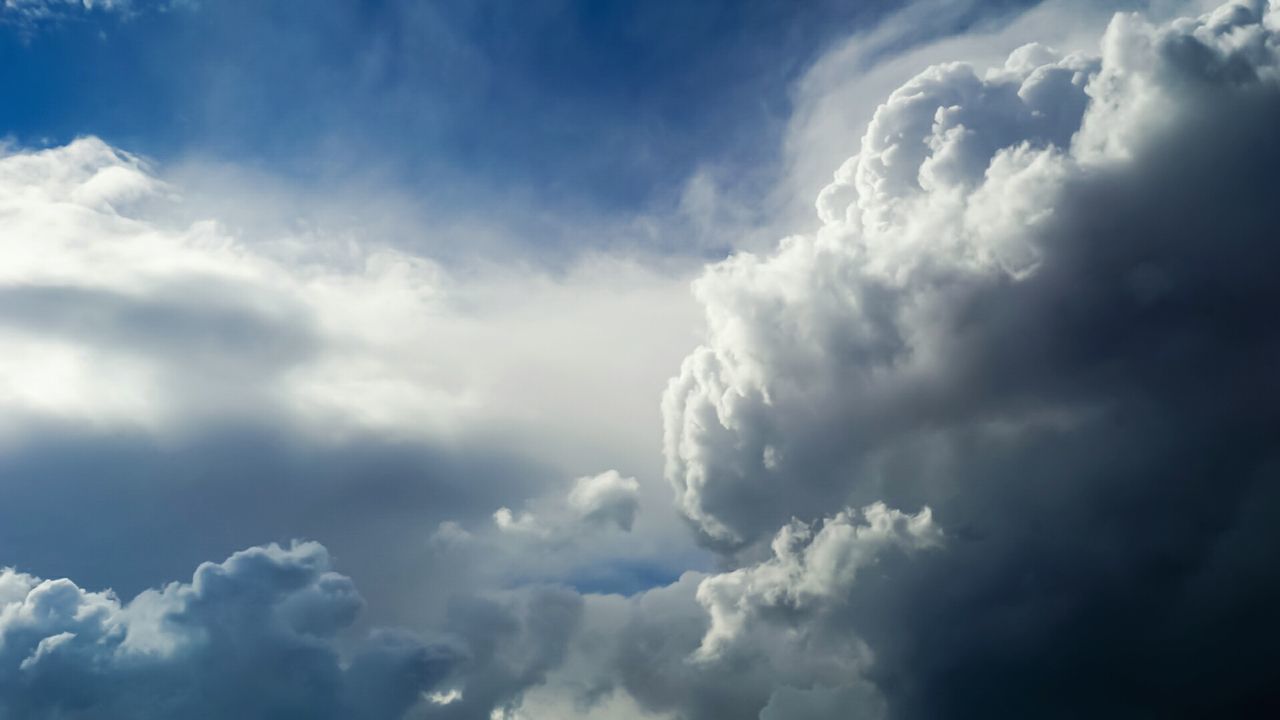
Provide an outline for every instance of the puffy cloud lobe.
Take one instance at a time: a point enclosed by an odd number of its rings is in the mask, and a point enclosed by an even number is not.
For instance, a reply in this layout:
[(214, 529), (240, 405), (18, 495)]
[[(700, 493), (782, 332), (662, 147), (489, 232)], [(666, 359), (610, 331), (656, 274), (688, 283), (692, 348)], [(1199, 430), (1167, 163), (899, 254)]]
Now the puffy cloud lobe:
[[(864, 718), (884, 717), (885, 703), (880, 692), (865, 676), (874, 659), (867, 646), (856, 635), (834, 625), (828, 633), (799, 630), (796, 621), (803, 615), (812, 620), (823, 616), (827, 610), (810, 604), (807, 614), (753, 597), (742, 596), (746, 603), (758, 603), (759, 614), (738, 629), (731, 642), (721, 642), (714, 653), (702, 652), (716, 621), (702, 601), (705, 589), (727, 578), (690, 572), (674, 584), (627, 598), (591, 596), (588, 600), (588, 621), (579, 635), (581, 666), (575, 681), (586, 684), (585, 702), (593, 702), (614, 689), (625, 690), (643, 710), (691, 720), (766, 717), (822, 718), (824, 710), (839, 706), (841, 715)], [(745, 572), (768, 572), (768, 562)], [(832, 611), (841, 603), (837, 598), (829, 598)]]
[(686, 573), (677, 582), (624, 599), (614, 596), (588, 596), (587, 617), (576, 641), (575, 681), (582, 688), (582, 702), (591, 707), (613, 690), (623, 688), (644, 710), (692, 720), (732, 717), (826, 718), (834, 716), (883, 717), (886, 710), (883, 695), (866, 677), (875, 660), (868, 646), (844, 624), (851, 593), (869, 567), (942, 545), (943, 536), (926, 507), (912, 516), (876, 503), (859, 511), (845, 510), (817, 524), (793, 522), (776, 534), (770, 558), (717, 574)]
[(958, 64), (929, 69), (898, 91), (877, 111), (863, 141), (863, 152), (845, 164), (817, 202), (827, 224), (816, 236), (789, 238), (773, 258), (741, 254), (714, 268), (695, 288), (707, 311), (712, 343), (691, 355), (664, 397), (667, 473), (676, 488), (681, 509), (713, 540), (731, 545), (755, 539), (780, 523), (785, 513), (822, 514), (832, 497), (807, 498), (781, 470), (791, 450), (771, 436), (773, 423), (798, 427), (780, 416), (855, 413), (869, 421), (874, 400), (895, 401), (893, 384), (932, 370), (934, 312), (946, 283), (1000, 277), (1002, 268), (1026, 269), (1035, 250), (1020, 239), (1024, 229), (1048, 216), (1039, 199), (1061, 180), (1052, 149), (1066, 145), (1085, 108), (1085, 85), (1098, 61), (1072, 56), (1037, 66), (1033, 61), (1052, 55), (1048, 49), (1032, 46), (1015, 53), (1004, 68), (980, 78), (970, 66)]
[(288, 548), (272, 545), (238, 552), (224, 562), (201, 564), (190, 583), (175, 583), (122, 604), (112, 593), (85, 591), (69, 580), (44, 580), (10, 570), (0, 572), (0, 716), (30, 718), (169, 718), (401, 717), (457, 664), (458, 652), (445, 645), (428, 646), (404, 633), (384, 631), (372, 635), (363, 650), (347, 661), (339, 654), (334, 637), (353, 622), (363, 603), (350, 580), (330, 570), (329, 554), (316, 543), (299, 543)]
[[(1027, 47), (985, 75), (958, 64), (929, 69), (892, 96), (875, 115), (861, 146), (818, 202), (824, 226), (814, 234), (789, 238), (769, 258), (742, 253), (712, 268), (695, 288), (710, 321), (708, 343), (688, 357), (664, 397), (666, 469), (681, 509), (711, 546), (747, 557), (793, 515), (807, 522), (847, 505), (930, 506), (949, 537), (945, 548), (858, 578), (820, 620), (825, 631), (863, 639), (871, 658), (863, 674), (882, 691), (892, 717), (981, 717), (995, 705), (1008, 715), (1115, 716), (1228, 712), (1275, 705), (1272, 677), (1280, 628), (1265, 609), (1280, 593), (1266, 569), (1280, 559), (1280, 538), (1261, 518), (1279, 509), (1274, 395), (1280, 387), (1280, 339), (1270, 313), (1280, 302), (1269, 268), (1278, 266), (1273, 217), (1280, 180), (1280, 4), (1237, 1), (1206, 15), (1155, 26), (1134, 15), (1116, 16), (1095, 59)], [(780, 617), (803, 634), (809, 620), (785, 611)], [(729, 587), (726, 609), (753, 593)]]
[(871, 564), (888, 549), (914, 550), (939, 546), (942, 540), (942, 532), (933, 522), (928, 507), (914, 515), (908, 515), (879, 503), (863, 509), (865, 524), (858, 524), (853, 511), (844, 511), (823, 522), (816, 532), (812, 525), (796, 521), (784, 527), (772, 541), (773, 559), (754, 565), (708, 578), (699, 585), (697, 599), (707, 610), (712, 622), (696, 654), (701, 658), (715, 658), (747, 630), (747, 625), (766, 612), (784, 610), (802, 614), (820, 612), (824, 604), (845, 602), (860, 570)]
[(504, 506), (493, 513), (494, 524), (501, 532), (528, 536), (560, 544), (575, 542), (583, 533), (613, 527), (625, 532), (630, 532), (639, 509), (639, 482), (633, 478), (624, 477), (614, 469), (597, 475), (577, 478), (567, 496), (540, 499), (534, 503), (537, 507), (537, 511), (527, 510), (517, 513)]
[(598, 475), (579, 478), (567, 498), (569, 505), (582, 521), (600, 524), (613, 524), (625, 531), (630, 531), (639, 508), (639, 483), (633, 478), (622, 477), (615, 469)]

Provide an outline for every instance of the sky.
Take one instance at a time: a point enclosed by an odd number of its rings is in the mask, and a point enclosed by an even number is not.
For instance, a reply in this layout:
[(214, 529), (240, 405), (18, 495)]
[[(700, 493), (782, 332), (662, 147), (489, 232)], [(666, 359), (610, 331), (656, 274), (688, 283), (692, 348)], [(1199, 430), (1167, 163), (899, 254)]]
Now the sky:
[(165, 0), (0, 0), (0, 720), (199, 718), (742, 720), (1267, 716), (1278, 711), (1280, 458), (1275, 216), (1280, 190), (1280, 5), (1274, 0), (1044, 0), (361, 2)]

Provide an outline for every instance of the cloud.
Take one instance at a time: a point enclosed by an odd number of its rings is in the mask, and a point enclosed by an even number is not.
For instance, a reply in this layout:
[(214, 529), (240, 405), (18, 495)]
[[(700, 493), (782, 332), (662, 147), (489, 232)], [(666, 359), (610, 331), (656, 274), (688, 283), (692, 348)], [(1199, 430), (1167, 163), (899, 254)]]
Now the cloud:
[(630, 531), (639, 508), (639, 483), (633, 478), (625, 478), (615, 470), (610, 470), (598, 475), (579, 478), (567, 498), (568, 504), (583, 522), (602, 524), (612, 524), (625, 531)]
[(0, 715), (27, 718), (93, 717), (98, 718), (353, 717), (398, 718), (447, 675), (461, 658), (451, 646), (425, 644), (402, 632), (381, 631), (369, 637), (360, 651), (348, 659), (339, 651), (336, 636), (353, 622), (363, 603), (349, 579), (332, 571), (327, 551), (316, 543), (297, 543), (285, 549), (275, 544), (238, 552), (222, 563), (202, 563), (190, 581), (144, 592), (125, 604), (110, 592), (87, 592), (68, 580), (44, 580), (8, 569), (0, 572)]
[[(369, 605), (353, 633), (372, 621), (429, 630), (478, 603), (507, 630), (451, 622), (451, 642), (464, 656), (439, 692), (463, 698), (421, 710), (450, 717), (514, 703), (557, 662), (556, 644), (568, 643), (577, 595), (556, 585), (575, 573), (588, 574), (615, 550), (642, 570), (616, 580), (649, 586), (672, 576), (664, 551), (689, 545), (670, 513), (639, 514), (641, 502), (665, 502), (666, 488), (613, 474), (587, 486), (581, 511), (571, 508), (560, 481), (596, 459), (657, 477), (657, 426), (647, 420), (670, 363), (680, 356), (695, 325), (682, 276), (627, 259), (587, 257), (556, 270), (530, 266), (432, 261), (408, 249), (437, 228), (401, 221), (359, 234), (345, 226), (225, 221), (205, 196), (142, 159), (92, 137), (44, 150), (6, 148), (0, 156), (0, 341), (6, 347), (0, 362), (0, 561), (132, 594), (245, 544), (315, 537), (343, 559)], [(554, 499), (564, 536), (577, 549), (552, 558), (550, 567), (510, 559), (475, 544), (456, 553), (436, 552), (431, 530), (448, 519), (474, 530), (501, 503), (534, 505)], [(609, 538), (592, 548), (571, 535), (579, 532)], [(383, 635), (391, 653), (408, 648), (396, 635)]]
[(583, 600), (578, 594), (565, 588), (550, 586), (533, 586), (514, 591), (485, 596), (459, 596), (450, 606), (444, 622), (451, 632), (465, 639), (468, 655), (458, 672), (460, 697), (456, 701), (428, 708), (425, 717), (465, 720), (472, 718), (506, 717), (522, 704), (523, 692), (546, 681), (547, 673), (561, 664), (581, 621)]
[(782, 610), (799, 613), (819, 612), (822, 605), (833, 601), (839, 603), (850, 594), (859, 571), (876, 561), (877, 557), (888, 549), (915, 550), (940, 546), (943, 533), (933, 522), (929, 509), (925, 508), (913, 516), (889, 509), (880, 502), (863, 509), (864, 524), (856, 524), (856, 515), (847, 510), (826, 520), (818, 528), (796, 521), (781, 529), (772, 542), (773, 558), (758, 564), (707, 578), (700, 583), (697, 593), (698, 602), (707, 610), (711, 623), (695, 656), (703, 659), (716, 658), (747, 631), (747, 625), (762, 614)]
[[(861, 153), (846, 163), (817, 201), (827, 223), (816, 235), (791, 237), (771, 258), (742, 253), (715, 267), (696, 285), (711, 327), (710, 343), (690, 356), (665, 397), (667, 467), (684, 512), (711, 537), (729, 542), (752, 541), (796, 511), (809, 516), (843, 497), (848, 487), (819, 474), (784, 472), (841, 436), (845, 456), (858, 456), (891, 435), (953, 419), (948, 414), (990, 415), (1015, 388), (963, 407), (973, 394), (967, 379), (990, 385), (993, 367), (1012, 365), (1022, 347), (996, 336), (1002, 316), (983, 316), (987, 329), (961, 327), (961, 308), (989, 292), (1047, 300), (1056, 271), (1048, 262), (1087, 264), (1092, 246), (1071, 234), (1084, 219), (1067, 215), (1083, 195), (1110, 182), (1142, 185), (1157, 148), (1188, 145), (1178, 170), (1185, 176), (1208, 139), (1196, 135), (1210, 119), (1195, 103), (1210, 97), (1265, 112), (1274, 73), (1271, 34), (1257, 14), (1241, 8), (1220, 12), (1191, 27), (1148, 28), (1129, 16), (1119, 16), (1108, 32), (1103, 58), (1055, 57), (1047, 47), (1024, 46), (1002, 67), (981, 75), (965, 64), (931, 67), (891, 96), (868, 126)], [(1161, 252), (1183, 262), (1196, 238), (1161, 241), (1129, 235), (1123, 241), (1153, 255), (1137, 274), (1165, 277), (1173, 270), (1157, 268)], [(1039, 412), (1064, 414), (1089, 401), (1082, 393), (1077, 400), (1046, 398)], [(1258, 111), (1231, 124), (1252, 130)], [(1050, 334), (1054, 318), (1045, 318), (1037, 334)], [(793, 445), (815, 444), (797, 459)], [(1095, 268), (1076, 266), (1059, 271), (1086, 273)], [(1252, 248), (1247, 235), (1235, 243)]]
[[(15, 515), (23, 508), (51, 508), (67, 529), (60, 544), (44, 544), (22, 515), (4, 526), (10, 557), (51, 571), (90, 573), (95, 581), (129, 588), (156, 582), (198, 560), (245, 544), (301, 536), (321, 538), (340, 552), (372, 560), (373, 539), (408, 533), (394, 542), (408, 554), (422, 553), (429, 528), (449, 518), (466, 521), (540, 494), (536, 487), (595, 463), (656, 477), (659, 428), (647, 419), (670, 366), (684, 351), (697, 323), (681, 276), (631, 260), (588, 257), (561, 271), (460, 261), (448, 266), (405, 249), (435, 229), (405, 220), (364, 233), (323, 223), (222, 222), (205, 195), (171, 181), (149, 162), (90, 137), (41, 151), (10, 149), (0, 157), (0, 343), (0, 442), (7, 448), (0, 491)], [(76, 559), (104, 535), (141, 542), (158, 527), (175, 534), (166, 552), (136, 556), (123, 550), (112, 577)], [(668, 512), (639, 520), (655, 543), (685, 544)], [(114, 491), (140, 499), (114, 514), (93, 513), (93, 504)], [(222, 507), (230, 518), (214, 527), (196, 506)], [(659, 482), (641, 489), (648, 503), (666, 503)], [(86, 466), (97, 470), (92, 488), (79, 489)], [(131, 513), (154, 502), (172, 512)], [(360, 579), (374, 598), (384, 583)], [(620, 499), (614, 517), (625, 521), (627, 503)]]
[[(1196, 17), (1155, 23), (1130, 13), (1112, 19), (1096, 54), (1025, 45), (991, 70), (946, 63), (923, 71), (889, 96), (870, 119), (858, 150), (818, 198), (821, 229), (788, 238), (771, 255), (740, 253), (710, 269), (694, 288), (708, 319), (708, 341), (687, 358), (663, 400), (667, 470), (679, 508), (706, 543), (742, 569), (707, 585), (704, 600), (727, 628), (756, 612), (790, 633), (864, 641), (866, 662), (847, 674), (875, 684), (893, 717), (1040, 715), (1184, 714), (1272, 706), (1268, 674), (1280, 628), (1262, 609), (1280, 590), (1264, 569), (1276, 561), (1280, 540), (1258, 517), (1276, 511), (1275, 362), (1280, 343), (1268, 310), (1280, 304), (1268, 271), (1279, 259), (1272, 241), (1280, 156), (1271, 136), (1280, 119), (1280, 6), (1240, 1)], [(843, 507), (929, 507), (948, 541), (939, 551), (892, 559), (833, 594), (817, 620), (798, 612), (792, 583), (759, 580), (792, 565), (760, 556), (762, 544), (794, 516), (807, 526)], [(719, 687), (710, 677), (706, 688), (664, 701), (694, 709)], [(776, 709), (795, 698), (784, 692), (768, 702)], [(742, 663), (774, 663), (765, 652)]]
[[(322, 236), (249, 238), (214, 222), (177, 222), (164, 209), (177, 191), (143, 161), (93, 140), (0, 158), (1, 268), (5, 440), (31, 455), (13, 469), (59, 467), (54, 481), (4, 483), (15, 508), (36, 508), (83, 547), (181, 499), (171, 525), (219, 508), (259, 534), (280, 530), (264, 513), (343, 536), (378, 584), (439, 641), (381, 632), (364, 661), (335, 647), (359, 605), (350, 583), (302, 560), (303, 588), (265, 595), (255, 567), (319, 548), (257, 549), (221, 572), (249, 583), (243, 594), (206, 591), (202, 581), (144, 593), (130, 603), (54, 582), (72, 602), (33, 602), (0, 650), (15, 677), (47, 667), (48, 678), (10, 695), (26, 711), (54, 698), (136, 714), (130, 675), (97, 682), (126, 658), (195, 658), (218, 672), (303, 646), (303, 675), (227, 697), (278, 709), (303, 699), (390, 717), (410, 706), (422, 717), (516, 716), (535, 700), (552, 715), (772, 718), (1206, 715), (1271, 710), (1280, 631), (1276, 621), (1277, 410), (1274, 214), (1280, 162), (1280, 5), (1250, 2), (1171, 22), (1117, 15), (1096, 51), (1026, 44), (988, 70), (957, 62), (935, 65), (902, 83), (870, 117), (858, 148), (816, 200), (820, 229), (785, 239), (774, 254), (740, 253), (712, 267), (694, 286), (709, 328), (663, 396), (665, 469), (679, 512), (721, 564), (714, 570), (690, 553), (661, 560), (694, 568), (668, 584), (569, 587), (595, 564), (620, 566), (665, 545), (648, 484), (611, 471), (562, 485), (522, 478), (520, 462), (484, 466), (484, 482), (469, 483), (467, 462), (445, 462), (441, 484), (408, 482), (417, 461), (434, 472), (440, 456), (410, 452), (463, 437), (465, 459), (500, 446), (582, 463), (578, 467), (616, 467), (646, 477), (592, 442), (595, 420), (630, 429), (645, 396), (618, 367), (649, 346), (638, 329), (684, 322), (656, 300), (671, 290), (650, 272), (605, 263), (503, 287), (516, 273), (481, 274), (480, 290), (464, 289), (467, 272), (388, 246)], [(159, 454), (215, 427), (279, 426), (302, 450), (231, 442), (183, 455), (161, 469), (266, 467), (211, 492), (204, 484), (161, 491), (107, 469), (119, 437), (70, 461), (38, 445), (35, 419), (155, 436)], [(4, 607), (24, 607), (42, 581), (13, 572), (0, 577)], [(91, 517), (117, 491), (137, 501), (117, 518)], [(344, 444), (373, 435), (407, 444), (389, 465), (378, 463), (386, 444)], [(219, 675), (182, 673), (183, 692), (206, 693)], [(19, 522), (5, 530), (34, 548), (43, 535)], [(63, 479), (86, 467), (99, 482), (82, 487)], [(293, 691), (323, 675), (328, 696)], [(370, 487), (311, 479), (369, 477)]]
[[(734, 575), (688, 572), (676, 582), (629, 597), (587, 595), (584, 621), (563, 669), (549, 678), (547, 687), (576, 699), (579, 716), (596, 717), (605, 708), (618, 707), (617, 697), (625, 697), (644, 714), (695, 720), (729, 717), (770, 717), (795, 711), (797, 717), (825, 717), (819, 712), (841, 702), (844, 716), (883, 718), (885, 702), (879, 690), (864, 677), (874, 658), (865, 643), (848, 631), (799, 633), (788, 626), (779, 607), (760, 606), (761, 612), (728, 643), (719, 646), (714, 654), (699, 651), (714, 621), (701, 601), (702, 588), (733, 582)], [(772, 566), (763, 564), (733, 572), (767, 574)]]
[(54, 12), (57, 8), (82, 8), (86, 10), (97, 8), (108, 10), (130, 6), (129, 0), (102, 0), (98, 2), (94, 0), (5, 0), (4, 5), (6, 9), (23, 13), (41, 14)]
[(537, 512), (526, 511), (516, 514), (506, 507), (499, 508), (493, 515), (495, 525), (504, 533), (528, 534), (542, 539), (560, 542), (570, 542), (595, 529), (614, 527), (624, 532), (630, 532), (640, 506), (639, 483), (633, 478), (624, 478), (614, 469), (597, 475), (577, 478), (567, 496), (549, 501), (543, 499)]
[(512, 592), (456, 595), (431, 643), (404, 629), (373, 629), (357, 644), (339, 638), (349, 633), (364, 602), (350, 579), (333, 571), (326, 548), (306, 541), (285, 548), (275, 544), (239, 551), (222, 563), (202, 563), (189, 583), (171, 583), (122, 603), (113, 592), (84, 591), (69, 579), (45, 580), (10, 569), (0, 570), (0, 716), (38, 719), (75, 717), (114, 718), (472, 718), (519, 706), (522, 693), (559, 664), (580, 620), (582, 599), (573, 592), (556, 587), (526, 587)]
[[(428, 542), (433, 562), (448, 571), (460, 585), (483, 588), (562, 583), (582, 593), (618, 592), (629, 595), (674, 580), (684, 569), (705, 565), (705, 557), (689, 545), (672, 549), (672, 539), (665, 537), (672, 516), (666, 503), (642, 513), (641, 483), (612, 469), (563, 484), (547, 483), (518, 510), (503, 505), (492, 512), (486, 522), (468, 522), (462, 517), (438, 523)], [(656, 523), (647, 516), (661, 513), (667, 518)], [(644, 517), (650, 524), (638, 522)]]
[[(279, 223), (252, 215), (249, 228), (217, 220), (220, 207), (205, 191), (183, 198), (184, 186), (170, 184), (147, 162), (91, 137), (58, 148), (0, 154), (0, 204), (5, 231), (0, 239), (0, 287), (7, 299), (0, 327), (5, 346), (0, 432), (16, 433), (31, 414), (170, 435), (211, 423), (267, 418), (323, 436), (371, 428), (404, 437), (455, 436), (473, 426), (506, 426), (537, 450), (590, 442), (605, 463), (637, 458), (653, 424), (634, 422), (663, 384), (664, 364), (680, 355), (697, 324), (680, 275), (630, 260), (585, 256), (559, 271), (471, 262), (446, 266), (407, 249), (436, 231), (409, 219), (370, 231)], [(569, 392), (579, 386), (634, 412), (619, 413)]]
[(89, 14), (105, 13), (127, 16), (140, 10), (161, 9), (186, 4), (189, 0), (143, 0), (139, 2), (132, 0), (3, 0), (0, 4), (0, 23), (8, 22), (29, 29), (38, 24), (61, 21), (83, 17)]
[(845, 510), (813, 526), (795, 521), (777, 534), (770, 557), (719, 573), (686, 572), (676, 582), (629, 596), (591, 594), (584, 597), (584, 616), (563, 667), (549, 676), (543, 697), (573, 697), (577, 717), (631, 717), (651, 714), (695, 720), (729, 717), (777, 717), (822, 718), (835, 711), (867, 718), (885, 717), (886, 707), (882, 692), (866, 678), (875, 658), (869, 647), (845, 625), (848, 597), (862, 575), (877, 566), (942, 546), (943, 536), (926, 508), (911, 516), (877, 503), (860, 511)]

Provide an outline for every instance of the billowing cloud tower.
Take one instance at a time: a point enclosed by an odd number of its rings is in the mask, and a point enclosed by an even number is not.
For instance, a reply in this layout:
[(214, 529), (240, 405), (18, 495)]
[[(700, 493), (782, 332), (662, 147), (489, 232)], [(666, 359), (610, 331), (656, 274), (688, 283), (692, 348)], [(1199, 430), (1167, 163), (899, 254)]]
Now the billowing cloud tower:
[[(1097, 58), (1026, 45), (986, 73), (960, 63), (931, 67), (900, 88), (876, 111), (860, 146), (817, 200), (821, 230), (786, 239), (773, 255), (739, 254), (715, 266), (695, 285), (711, 327), (706, 343), (687, 358), (664, 398), (666, 469), (680, 509), (708, 545), (747, 562), (784, 525), (835, 516), (808, 541), (811, 555), (847, 506), (931, 512), (930, 552), (896, 553), (809, 612), (802, 607), (811, 572), (750, 575), (800, 559), (791, 529), (774, 541), (774, 557), (735, 582), (707, 581), (699, 595), (714, 617), (703, 651), (757, 625), (782, 625), (813, 639), (845, 632), (864, 639), (873, 659), (867, 671), (888, 698), (895, 717), (1079, 716), (1223, 712), (1272, 700), (1278, 629), (1262, 598), (1276, 598), (1276, 532), (1280, 366), (1277, 204), (1280, 194), (1280, 4), (1237, 1), (1198, 18), (1154, 25), (1135, 15), (1118, 15), (1107, 29)], [(857, 568), (859, 552), (834, 559)]]

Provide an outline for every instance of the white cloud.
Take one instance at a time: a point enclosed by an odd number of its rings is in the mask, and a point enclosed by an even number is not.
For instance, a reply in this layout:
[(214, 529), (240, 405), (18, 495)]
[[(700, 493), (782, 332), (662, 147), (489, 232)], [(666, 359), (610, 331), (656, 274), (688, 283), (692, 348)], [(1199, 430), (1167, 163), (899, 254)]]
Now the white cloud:
[(494, 524), (504, 533), (524, 534), (558, 542), (570, 542), (595, 529), (614, 527), (625, 532), (631, 530), (640, 505), (639, 483), (633, 478), (625, 478), (614, 469), (596, 475), (577, 478), (566, 496), (537, 499), (537, 512), (525, 510), (518, 514), (503, 506), (493, 513)]
[[(1110, 26), (1100, 58), (1057, 54), (1042, 46), (1024, 46), (1001, 67), (982, 72), (961, 63), (932, 67), (912, 79), (876, 110), (856, 154), (818, 198), (824, 226), (814, 234), (788, 238), (771, 257), (742, 252), (716, 266), (695, 285), (710, 326), (709, 342), (689, 357), (664, 398), (668, 472), (683, 512), (715, 541), (731, 544), (755, 540), (791, 512), (811, 516), (844, 499), (849, 489), (801, 466), (827, 442), (843, 442), (851, 455), (893, 433), (932, 403), (945, 403), (963, 346), (952, 312), (969, 294), (1023, 277), (1037, 267), (1063, 211), (1057, 206), (1064, 190), (1147, 151), (1171, 127), (1192, 117), (1196, 100), (1185, 84), (1198, 74), (1238, 72), (1241, 80), (1266, 84), (1276, 71), (1275, 41), (1257, 12), (1240, 9), (1156, 28), (1122, 15)], [(1181, 43), (1199, 49), (1180, 57), (1170, 51)], [(818, 439), (838, 427), (843, 438)]]
[[(90, 12), (127, 13), (133, 10), (135, 6), (134, 0), (4, 0), (0, 7), (0, 21), (8, 20), (29, 23), (56, 20)], [(162, 5), (166, 0), (159, 0), (155, 4)], [(185, 0), (167, 0), (180, 2)]]
[(929, 509), (925, 508), (915, 515), (908, 515), (877, 502), (861, 511), (865, 522), (860, 524), (854, 511), (845, 510), (817, 526), (795, 521), (781, 529), (772, 542), (773, 557), (764, 562), (707, 578), (698, 585), (697, 598), (710, 615), (710, 626), (695, 656), (703, 660), (718, 658), (731, 645), (749, 631), (749, 626), (765, 613), (784, 609), (801, 614), (822, 613), (824, 605), (838, 605), (847, 601), (858, 573), (891, 548), (907, 551), (939, 547), (944, 534), (934, 523)]
[(590, 523), (613, 524), (625, 531), (630, 531), (639, 508), (639, 483), (633, 478), (625, 478), (615, 470), (610, 470), (598, 475), (579, 478), (567, 498), (568, 503), (582, 521)]
[[(0, 292), (6, 294), (0, 327), (7, 350), (0, 362), (0, 428), (15, 432), (33, 415), (167, 433), (212, 421), (268, 418), (326, 436), (350, 429), (374, 429), (407, 437), (452, 437), (476, 427), (512, 427), (516, 445), (559, 459), (576, 444), (600, 448), (600, 457), (647, 458), (643, 436), (655, 437), (652, 423), (637, 421), (661, 386), (665, 364), (680, 355), (697, 324), (681, 277), (625, 260), (586, 257), (561, 276), (521, 267), (465, 266), (450, 268), (375, 239), (324, 234), (323, 230), (252, 237), (212, 220), (181, 221), (176, 218), (200, 214), (199, 198), (183, 200), (142, 161), (89, 137), (60, 148), (0, 156)], [(405, 226), (400, 234), (430, 234), (428, 227)]]
[(494, 524), (501, 532), (518, 534), (560, 543), (572, 542), (596, 529), (612, 527), (630, 533), (640, 506), (639, 483), (633, 478), (625, 478), (614, 469), (597, 475), (578, 478), (566, 497), (560, 498), (542, 498), (537, 503), (539, 510), (516, 513), (504, 506), (493, 513)]

